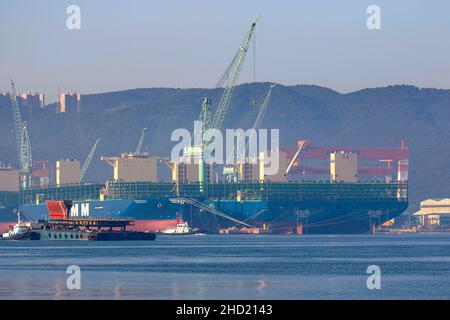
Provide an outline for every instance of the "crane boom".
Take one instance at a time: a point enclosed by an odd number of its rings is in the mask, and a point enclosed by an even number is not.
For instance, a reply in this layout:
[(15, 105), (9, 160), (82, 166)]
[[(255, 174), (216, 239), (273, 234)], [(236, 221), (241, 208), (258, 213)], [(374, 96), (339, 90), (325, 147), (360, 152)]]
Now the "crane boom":
[(242, 66), (247, 54), (249, 45), (253, 34), (256, 23), (259, 19), (259, 15), (252, 23), (245, 37), (232, 62), (227, 72), (227, 83), (221, 98), (219, 102), (217, 110), (212, 121), (212, 128), (220, 130), (227, 112), (235, 86), (242, 68)]
[[(272, 90), (276, 85), (277, 84), (272, 84), (269, 88), (269, 89), (260, 108), (260, 109), (254, 124), (253, 129), (258, 130), (261, 126), (268, 108), (271, 96)], [(249, 140), (247, 140), (246, 145), (244, 150), (247, 154)]]
[[(254, 130), (258, 130), (263, 122), (269, 104), (272, 90), (277, 84), (272, 84), (269, 89), (267, 93), (261, 106), (254, 124), (253, 127)], [(228, 180), (237, 179), (237, 154), (236, 145), (234, 145), (232, 154), (231, 154), (234, 158), (234, 164), (225, 166), (223, 173), (228, 176)], [(244, 152), (246, 157), (248, 153), (249, 143), (250, 140), (247, 140), (245, 144)]]
[(94, 144), (85, 161), (82, 166), (81, 170), (80, 171), (80, 181), (82, 181), (83, 180), (86, 173), (92, 160), (99, 142), (101, 141), (101, 139), (97, 139)]
[[(211, 115), (211, 105), (212, 99), (209, 97), (203, 97), (202, 103), (201, 112), (198, 119), (202, 124), (201, 136), (199, 136), (195, 137), (199, 140), (196, 141), (202, 141), (203, 137), (202, 136), (206, 131), (207, 130), (211, 128), (211, 124), (212, 120)], [(195, 135), (199, 135), (198, 130)]]
[(253, 129), (258, 130), (260, 127), (264, 119), (270, 101), (272, 90), (276, 85), (277, 84), (272, 84), (269, 89), (263, 102), (260, 108), (260, 110), (254, 124)]
[(23, 121), (21, 117), (20, 108), (17, 101), (16, 95), (16, 91), (15, 86), (13, 80), (11, 80), (11, 90), (10, 97), (12, 104), (13, 125), (16, 139), (16, 143), (18, 151), (18, 156), (20, 165), (21, 185), (22, 189), (27, 189), (29, 186), (32, 167), (32, 163), (31, 146), (28, 133), (27, 128)]
[(144, 127), (146, 128), (143, 128), (135, 151), (136, 154), (140, 154), (142, 149), (143, 144), (146, 132), (148, 131), (148, 128)]
[(287, 176), (290, 171), (292, 167), (296, 161), (300, 153), (305, 146), (308, 145), (308, 141), (304, 140), (300, 140), (302, 141), (299, 141), (298, 149), (297, 150), (289, 164), (285, 171), (285, 174), (283, 175)]
[(218, 86), (221, 86), (222, 82), (227, 81), (216, 111), (213, 118), (211, 114), (211, 99), (207, 97), (203, 97), (202, 108), (198, 119), (203, 122), (202, 129), (202, 135), (198, 140), (202, 142), (200, 146), (193, 146), (188, 149), (188, 154), (192, 154), (194, 149), (199, 147), (201, 151), (198, 161), (199, 166), (198, 173), (200, 182), (204, 182), (205, 176), (205, 166), (204, 159), (205, 149), (208, 150), (211, 141), (204, 141), (203, 134), (209, 129), (215, 129), (220, 130), (222, 126), (225, 116), (226, 116), (233, 92), (235, 86), (243, 65), (256, 24), (260, 17), (257, 17), (252, 23), (242, 43), (224, 75), (219, 82)]

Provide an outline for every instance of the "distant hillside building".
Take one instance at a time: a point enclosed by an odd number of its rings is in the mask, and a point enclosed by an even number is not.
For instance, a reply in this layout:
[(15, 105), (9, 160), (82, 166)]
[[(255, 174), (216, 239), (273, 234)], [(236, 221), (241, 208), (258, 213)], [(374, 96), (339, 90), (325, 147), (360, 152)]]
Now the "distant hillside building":
[[(33, 113), (38, 111), (44, 108), (45, 104), (45, 98), (44, 94), (36, 92), (34, 93), (27, 92), (25, 93), (20, 93), (16, 95), (16, 100), (20, 106), (22, 118), (23, 121), (32, 122)], [(5, 106), (9, 108), (11, 107), (11, 102), (10, 95), (7, 91), (6, 93), (0, 92), (0, 105)]]
[(11, 102), (10, 103), (10, 98), (8, 93), (0, 92), (0, 107), (6, 107), (10, 106)]
[[(17, 94), (17, 101), (21, 108), (26, 108), (26, 111), (39, 109), (43, 109), (45, 105), (45, 95), (41, 93), (37, 92), (33, 93), (29, 92), (24, 92), (26, 93), (21, 93)], [(0, 104), (5, 105), (10, 105), (11, 103), (10, 94), (7, 92), (0, 92)]]
[(19, 104), (21, 104), (31, 109), (43, 109), (45, 105), (45, 98), (44, 94), (36, 92), (34, 93), (27, 92), (29, 93), (20, 93), (19, 96)]
[(58, 109), (59, 113), (79, 113), (81, 109), (81, 96), (79, 93), (73, 92), (75, 93), (59, 93), (59, 102)]

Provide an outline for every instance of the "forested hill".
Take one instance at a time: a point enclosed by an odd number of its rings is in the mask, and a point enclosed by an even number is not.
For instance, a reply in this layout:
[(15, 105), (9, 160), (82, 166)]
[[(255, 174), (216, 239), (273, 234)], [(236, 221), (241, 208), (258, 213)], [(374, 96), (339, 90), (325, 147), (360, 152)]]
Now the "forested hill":
[[(264, 128), (280, 128), (281, 144), (294, 146), (298, 139), (310, 139), (313, 145), (368, 146), (399, 146), (399, 138), (405, 138), (410, 149), (410, 196), (412, 208), (417, 207), (418, 201), (428, 198), (450, 197), (450, 90), (418, 88), (413, 86), (401, 85), (367, 89), (345, 94), (323, 87), (307, 85), (288, 86), (278, 85), (273, 90), (271, 102), (263, 124)], [(82, 109), (80, 114), (55, 114), (55, 105), (49, 105), (43, 110), (33, 110), (28, 119), (34, 159), (49, 159), (52, 163), (58, 158), (76, 158), (85, 159), (96, 138), (103, 138), (87, 175), (89, 179), (102, 181), (111, 176), (112, 171), (107, 163), (100, 161), (99, 155), (116, 155), (122, 152), (134, 150), (142, 128), (149, 127), (144, 146), (152, 154), (169, 155), (173, 145), (170, 141), (170, 133), (177, 128), (186, 128), (192, 130), (193, 120), (198, 118), (202, 97), (211, 96), (216, 106), (220, 97), (222, 89), (192, 89), (148, 88), (96, 94), (82, 96)], [(270, 84), (266, 83), (241, 84), (235, 90), (224, 127), (231, 128), (246, 128), (251, 127), (257, 115), (258, 108), (254, 106), (253, 101), (258, 105), (262, 102)], [(17, 164), (17, 155), (12, 128), (10, 106), (3, 104), (0, 109), (0, 162)]]

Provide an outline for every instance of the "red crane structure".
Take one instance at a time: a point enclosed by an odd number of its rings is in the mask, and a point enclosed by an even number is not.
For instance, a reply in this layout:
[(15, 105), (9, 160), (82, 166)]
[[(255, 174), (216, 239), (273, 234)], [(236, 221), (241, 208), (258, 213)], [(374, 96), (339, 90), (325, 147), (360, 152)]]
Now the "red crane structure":
[[(387, 147), (383, 148), (379, 147), (351, 147), (331, 146), (327, 147), (319, 146), (311, 146), (310, 140), (299, 140), (297, 143), (297, 148), (289, 147), (281, 147), (280, 150), (286, 153), (288, 158), (293, 159), (296, 155), (296, 158), (289, 173), (292, 175), (300, 175), (329, 174), (329, 167), (311, 167), (304, 164), (306, 160), (329, 160), (331, 152), (343, 152), (356, 153), (358, 160), (376, 161), (379, 163), (387, 163), (387, 166), (358, 166), (358, 175), (387, 176), (392, 175), (393, 165), (397, 164), (397, 172), (401, 172), (402, 176), (401, 180), (407, 180), (409, 153), (408, 148), (403, 139), (400, 147)], [(301, 148), (301, 152), (297, 151)]]

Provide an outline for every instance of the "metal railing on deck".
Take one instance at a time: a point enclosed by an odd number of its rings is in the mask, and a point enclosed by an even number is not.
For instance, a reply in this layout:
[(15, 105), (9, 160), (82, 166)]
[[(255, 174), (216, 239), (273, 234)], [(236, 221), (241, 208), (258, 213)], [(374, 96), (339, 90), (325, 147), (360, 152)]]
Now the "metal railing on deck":
[(105, 185), (97, 182), (91, 183), (87, 182), (85, 183), (71, 184), (67, 184), (58, 186), (36, 187), (32, 187), (26, 190), (21, 190), (21, 199), (22, 203), (36, 203), (36, 199), (42, 197), (41, 201), (50, 200), (76, 200), (95, 199), (99, 199), (100, 191)]
[(280, 183), (266, 182), (262, 183), (258, 182), (247, 182), (229, 183), (225, 182), (201, 184), (199, 183), (180, 183), (177, 187), (172, 183), (120, 182), (109, 181), (107, 186), (109, 197), (116, 198), (168, 197), (181, 197), (215, 199), (284, 200), (395, 200), (407, 201), (407, 183), (344, 183), (312, 182), (298, 182)]
[(290, 200), (294, 201), (303, 200), (315, 200), (319, 201), (334, 200), (388, 200), (407, 201), (408, 182), (384, 183), (345, 183), (315, 182), (310, 181), (304, 182), (288, 182), (284, 183), (268, 182), (243, 182), (233, 183), (225, 182), (201, 184), (197, 183), (185, 183), (161, 182), (157, 183), (147, 182), (132, 182), (108, 181), (105, 185), (98, 183), (86, 183), (57, 186), (42, 187), (33, 187), (20, 192), (21, 203), (35, 203), (38, 197), (42, 197), (41, 201), (50, 200), (76, 200), (99, 199), (100, 190), (106, 187), (108, 198), (119, 199), (130, 199), (150, 197), (181, 197), (211, 200), (215, 199), (220, 200)]

